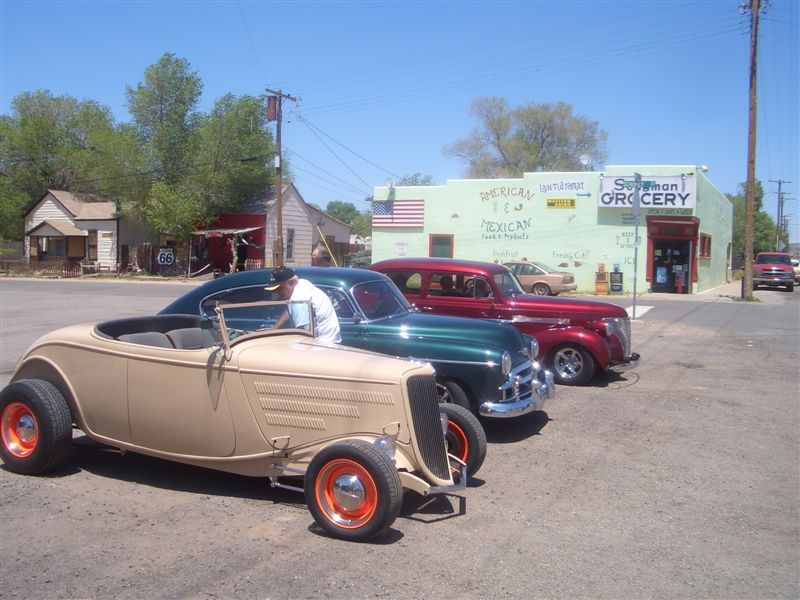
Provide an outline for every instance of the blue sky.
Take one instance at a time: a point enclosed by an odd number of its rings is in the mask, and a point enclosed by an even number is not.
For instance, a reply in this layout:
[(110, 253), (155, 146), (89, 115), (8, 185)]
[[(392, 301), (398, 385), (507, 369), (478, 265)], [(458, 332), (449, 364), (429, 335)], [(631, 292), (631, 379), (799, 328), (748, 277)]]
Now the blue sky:
[[(324, 207), (331, 200), (349, 201), (362, 210), (373, 187), (415, 172), (431, 175), (437, 184), (464, 176), (465, 164), (442, 153), (444, 146), (468, 135), (475, 124), (468, 112), (471, 101), (480, 96), (503, 96), (512, 107), (533, 102), (565, 102), (608, 132), (608, 164), (706, 164), (711, 181), (723, 192), (733, 193), (746, 178), (748, 94), (749, 16), (740, 14), (738, 0), (691, 2), (668, 1), (456, 2), (45, 2), (0, 0), (0, 112), (10, 114), (12, 99), (21, 92), (47, 88), (55, 94), (95, 100), (109, 107), (118, 121), (128, 121), (124, 86), (140, 83), (145, 69), (168, 51), (188, 60), (205, 85), (200, 110), (209, 111), (215, 99), (226, 93), (259, 95), (268, 86), (301, 98), (299, 105), (284, 103), (283, 145), (303, 198)], [(757, 174), (767, 189), (765, 209), (776, 218), (777, 180), (784, 179), (784, 213), (790, 215), (792, 241), (800, 241), (799, 61), (800, 1), (773, 0), (760, 26)]]

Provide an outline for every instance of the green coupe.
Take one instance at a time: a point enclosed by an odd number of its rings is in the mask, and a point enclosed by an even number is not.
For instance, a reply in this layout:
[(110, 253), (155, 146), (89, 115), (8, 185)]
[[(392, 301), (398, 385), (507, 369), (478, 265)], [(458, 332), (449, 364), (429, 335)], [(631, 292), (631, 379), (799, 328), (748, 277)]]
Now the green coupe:
[[(440, 402), (453, 402), (485, 417), (513, 417), (543, 409), (545, 400), (555, 396), (554, 376), (533, 359), (539, 351), (535, 339), (520, 332), (508, 322), (422, 314), (413, 309), (387, 276), (372, 271), (356, 269), (307, 267), (295, 269), (297, 276), (310, 281), (330, 296), (339, 319), (343, 345), (366, 349), (384, 354), (427, 362), (435, 368)], [(263, 289), (271, 272), (267, 270), (254, 270), (231, 274), (210, 281), (180, 297), (162, 310), (161, 314), (199, 314), (213, 320), (217, 303), (270, 301), (272, 293)]]

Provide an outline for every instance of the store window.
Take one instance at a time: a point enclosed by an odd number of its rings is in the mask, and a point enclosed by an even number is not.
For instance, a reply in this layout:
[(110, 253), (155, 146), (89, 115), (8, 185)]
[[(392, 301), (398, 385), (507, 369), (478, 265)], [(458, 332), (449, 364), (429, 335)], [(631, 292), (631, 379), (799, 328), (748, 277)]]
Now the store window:
[(429, 237), (429, 256), (434, 257), (453, 258), (453, 235), (431, 234)]
[(706, 234), (700, 234), (699, 255), (700, 258), (711, 258), (711, 236)]

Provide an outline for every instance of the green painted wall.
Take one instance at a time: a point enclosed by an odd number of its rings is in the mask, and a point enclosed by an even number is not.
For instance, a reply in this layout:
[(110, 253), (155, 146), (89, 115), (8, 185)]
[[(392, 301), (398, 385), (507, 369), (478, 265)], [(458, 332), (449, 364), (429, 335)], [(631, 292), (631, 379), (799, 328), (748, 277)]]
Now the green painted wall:
[[(727, 244), (730, 240), (730, 204), (694, 166), (615, 166), (603, 172), (527, 173), (520, 179), (450, 180), (443, 186), (396, 187), (391, 191), (396, 199), (425, 199), (424, 228), (399, 229), (373, 228), (373, 260), (402, 256), (430, 256), (430, 235), (452, 235), (454, 258), (501, 262), (524, 258), (540, 261), (575, 274), (578, 291), (594, 293), (595, 274), (601, 263), (610, 272), (616, 263), (623, 272), (624, 291), (629, 293), (633, 290), (634, 260), (634, 217), (631, 207), (599, 207), (601, 189), (607, 190), (611, 180), (632, 177), (634, 172), (653, 177), (669, 177), (697, 201), (694, 185), (704, 198), (690, 208), (680, 208), (679, 203), (643, 207), (640, 214), (637, 292), (648, 291), (645, 279), (647, 254), (645, 216), (649, 214), (694, 215), (696, 207), (702, 220), (706, 210), (714, 224), (701, 222), (701, 231), (711, 234), (715, 245), (711, 260), (698, 269), (699, 281), (694, 292), (718, 285), (725, 280), (724, 258)], [(375, 201), (388, 199), (390, 188), (375, 188)], [(646, 202), (666, 202), (661, 194), (651, 194)], [(716, 244), (724, 244), (725, 248), (718, 250)], [(728, 207), (721, 206), (720, 197)]]
[(695, 213), (700, 219), (700, 233), (711, 235), (711, 258), (699, 258), (698, 263), (698, 293), (710, 289), (725, 283), (730, 276), (729, 271), (729, 248), (732, 242), (733, 206), (726, 196), (715, 187), (702, 172), (698, 174), (698, 203)]

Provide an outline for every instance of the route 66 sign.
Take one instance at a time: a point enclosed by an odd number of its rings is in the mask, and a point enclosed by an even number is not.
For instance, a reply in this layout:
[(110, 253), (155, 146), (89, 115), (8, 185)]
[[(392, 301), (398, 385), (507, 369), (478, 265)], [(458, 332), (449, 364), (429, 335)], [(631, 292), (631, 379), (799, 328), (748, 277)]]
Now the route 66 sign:
[(175, 257), (173, 248), (167, 247), (161, 247), (157, 255), (157, 262), (159, 265), (166, 266), (172, 265), (175, 261)]

